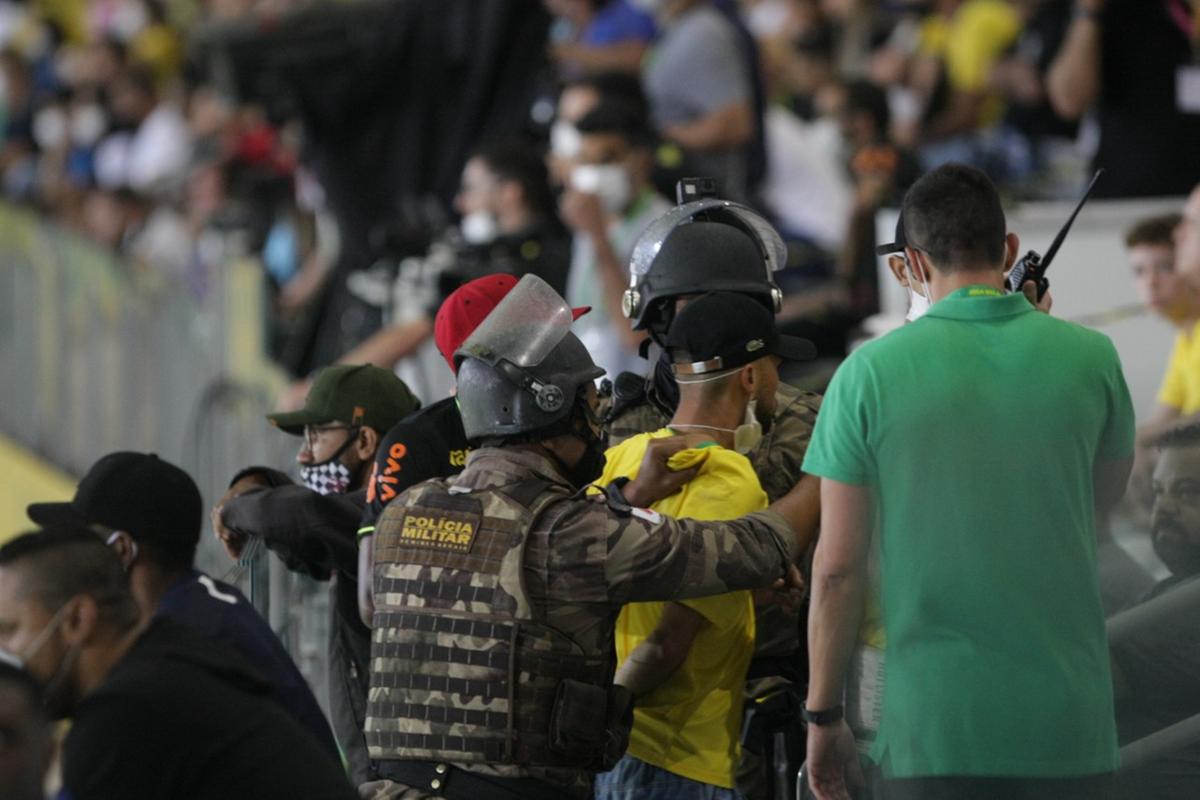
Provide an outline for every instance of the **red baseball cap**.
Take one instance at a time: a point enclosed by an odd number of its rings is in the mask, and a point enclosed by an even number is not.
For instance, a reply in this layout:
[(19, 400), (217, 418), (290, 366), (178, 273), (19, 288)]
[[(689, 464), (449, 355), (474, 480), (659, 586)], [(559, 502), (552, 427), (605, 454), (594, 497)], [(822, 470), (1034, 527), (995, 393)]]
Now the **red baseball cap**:
[[(439, 308), (434, 321), (434, 335), (436, 346), (452, 370), (457, 373), (453, 357), (455, 352), (518, 282), (518, 277), (509, 274), (497, 273), (475, 279), (463, 285), (449, 295)], [(590, 311), (590, 307), (572, 308), (573, 318), (577, 319)]]

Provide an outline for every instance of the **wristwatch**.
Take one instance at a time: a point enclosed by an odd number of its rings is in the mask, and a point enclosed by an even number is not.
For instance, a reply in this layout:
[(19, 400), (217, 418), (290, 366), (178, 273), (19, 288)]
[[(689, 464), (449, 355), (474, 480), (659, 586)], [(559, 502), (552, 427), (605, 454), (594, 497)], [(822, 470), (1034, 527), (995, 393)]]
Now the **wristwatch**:
[(821, 726), (829, 725), (838, 722), (844, 718), (844, 707), (840, 704), (829, 709), (816, 711), (808, 709), (806, 706), (801, 709), (801, 718), (807, 723), (812, 725)]

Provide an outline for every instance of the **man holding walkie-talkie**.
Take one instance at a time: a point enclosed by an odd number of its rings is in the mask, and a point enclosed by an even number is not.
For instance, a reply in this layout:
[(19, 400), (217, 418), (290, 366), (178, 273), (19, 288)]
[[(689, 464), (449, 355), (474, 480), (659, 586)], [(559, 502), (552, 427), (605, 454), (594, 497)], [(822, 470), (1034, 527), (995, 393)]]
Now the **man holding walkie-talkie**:
[(1102, 798), (1117, 761), (1111, 682), (1095, 568), (1094, 513), (1122, 495), (1133, 450), (1133, 412), (1118, 356), (1106, 336), (1036, 311), (1037, 286), (1010, 293), (1004, 277), (1017, 261), (1019, 240), (1008, 231), (996, 189), (981, 171), (948, 164), (919, 179), (903, 200), (902, 246), (914, 291), (930, 302), (921, 318), (855, 351), (831, 382), (803, 468), (822, 479), (822, 529), (813, 567), (809, 643), (811, 676), (804, 715), (808, 723), (809, 784), (820, 799), (845, 798), (861, 773), (842, 707), (846, 670), (862, 609), (872, 509), (879, 514), (883, 623), (888, 635), (887, 674), (881, 724), (870, 758), (882, 767), (884, 798)]

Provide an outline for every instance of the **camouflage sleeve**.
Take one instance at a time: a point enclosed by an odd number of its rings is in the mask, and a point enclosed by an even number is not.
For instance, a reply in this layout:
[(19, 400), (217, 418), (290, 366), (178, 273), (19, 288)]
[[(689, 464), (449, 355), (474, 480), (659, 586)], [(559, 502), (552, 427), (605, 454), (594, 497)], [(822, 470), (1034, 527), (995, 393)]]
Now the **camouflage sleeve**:
[(769, 499), (774, 502), (789, 492), (800, 481), (803, 460), (811, 438), (821, 400), (820, 395), (803, 391), (781, 383), (777, 395), (777, 409), (772, 428), (751, 454), (752, 464)]
[(761, 587), (782, 575), (794, 544), (794, 532), (784, 518), (768, 510), (725, 521), (706, 521), (670, 518), (652, 511), (637, 509), (625, 516), (602, 502), (570, 503), (570, 510), (554, 523), (554, 557), (557, 575), (574, 576), (583, 583), (597, 582), (606, 587), (606, 602), (619, 605), (635, 601), (686, 599)]

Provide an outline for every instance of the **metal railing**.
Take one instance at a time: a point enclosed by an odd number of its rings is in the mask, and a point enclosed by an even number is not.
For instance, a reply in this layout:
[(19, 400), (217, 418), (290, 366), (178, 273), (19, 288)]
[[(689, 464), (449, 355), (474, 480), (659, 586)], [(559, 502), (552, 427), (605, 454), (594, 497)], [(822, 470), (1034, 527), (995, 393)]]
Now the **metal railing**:
[[(1110, 645), (1116, 645), (1133, 636), (1161, 630), (1164, 636), (1179, 636), (1182, 631), (1194, 630), (1195, 620), (1200, 619), (1200, 578), (1194, 578), (1134, 607), (1115, 615), (1108, 620), (1106, 627)], [(1200, 714), (1196, 714), (1122, 747), (1120, 753), (1121, 771), (1136, 769), (1182, 748), (1200, 743)]]
[[(1200, 576), (1174, 587), (1151, 599), (1113, 616), (1105, 623), (1109, 646), (1117, 646), (1131, 637), (1160, 629), (1168, 636), (1194, 627), (1194, 621), (1200, 618)], [(1126, 772), (1138, 769), (1181, 749), (1200, 743), (1200, 714), (1195, 714), (1137, 740), (1128, 743), (1120, 749), (1120, 772)], [(795, 796), (797, 800), (809, 800), (812, 796), (808, 789), (806, 764), (798, 770)]]
[[(260, 266), (240, 252), (238, 235), (224, 236), (218, 256), (196, 257), (196, 272), (182, 276), (162, 273), (155, 265), (129, 262), (23, 208), (0, 205), (0, 432), (70, 473), (80, 476), (100, 455), (120, 449), (156, 452), (193, 475), (208, 506), (220, 498), (235, 471), (254, 462), (282, 467), (293, 462), (296, 441), (274, 430), (264, 419), (284, 379), (266, 359), (264, 346), (265, 284)], [(293, 575), (264, 551), (246, 568), (237, 571), (211, 535), (203, 535), (197, 555), (197, 568), (239, 584), (284, 640), (321, 699), (325, 700), (328, 594), (311, 580)]]

